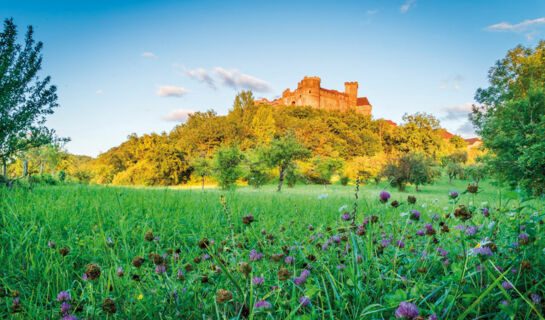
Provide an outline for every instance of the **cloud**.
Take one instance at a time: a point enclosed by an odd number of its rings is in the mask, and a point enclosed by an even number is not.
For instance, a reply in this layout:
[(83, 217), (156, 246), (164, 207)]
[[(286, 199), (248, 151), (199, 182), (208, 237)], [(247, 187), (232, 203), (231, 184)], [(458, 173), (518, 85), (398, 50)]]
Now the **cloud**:
[(400, 8), (401, 13), (405, 13), (410, 9), (415, 6), (416, 2), (416, 0), (407, 0)]
[(180, 122), (186, 122), (190, 115), (194, 113), (196, 111), (181, 109), (175, 109), (177, 110), (172, 110), (169, 114), (161, 118), (161, 120), (171, 121)]
[(98, 89), (97, 91), (96, 89), (96, 94), (102, 94), (103, 92), (103, 90), (102, 89)]
[(373, 9), (375, 10), (367, 10), (367, 14), (369, 15), (373, 15), (379, 12), (379, 10), (377, 9)]
[(184, 73), (191, 78), (199, 81), (204, 83), (208, 86), (213, 89), (217, 89), (216, 85), (214, 80), (206, 70), (202, 68), (198, 68), (193, 70), (189, 70), (184, 67), (183, 66)]
[(157, 92), (157, 95), (164, 97), (180, 97), (186, 94), (187, 90), (186, 89), (182, 87), (170, 86), (159, 86), (159, 88)]
[(488, 31), (499, 32), (522, 32), (528, 30), (528, 29), (541, 24), (545, 24), (545, 17), (535, 19), (531, 20), (525, 20), (517, 24), (512, 24), (505, 22), (498, 23), (487, 27), (484, 29)]
[(450, 106), (442, 108), (442, 110), (446, 112), (446, 116), (443, 117), (444, 120), (456, 120), (467, 119), (469, 113), (471, 113), (473, 104), (469, 102), (463, 103), (465, 104), (454, 106)]
[(439, 89), (446, 89), (451, 88), (457, 91), (461, 90), (460, 89), (460, 84), (463, 80), (464, 82), (464, 77), (462, 75), (457, 74), (450, 76), (441, 81), (440, 86), (439, 84)]
[(153, 53), (151, 52), (144, 52), (140, 55), (143, 57), (149, 58), (153, 58), (154, 59), (158, 57)]
[(214, 69), (214, 73), (219, 79), (219, 80), (223, 85), (237, 89), (239, 88), (248, 89), (258, 92), (267, 92), (271, 90), (270, 84), (265, 81), (249, 75), (240, 73), (237, 69), (227, 70), (221, 67), (217, 67)]
[(474, 137), (477, 135), (473, 125), (469, 120), (465, 122), (456, 130), (456, 133), (464, 137)]

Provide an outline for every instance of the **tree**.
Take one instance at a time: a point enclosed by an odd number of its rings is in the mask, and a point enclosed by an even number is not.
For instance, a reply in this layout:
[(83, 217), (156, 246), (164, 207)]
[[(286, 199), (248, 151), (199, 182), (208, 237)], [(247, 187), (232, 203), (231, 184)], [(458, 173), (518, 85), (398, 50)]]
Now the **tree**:
[(449, 155), (445, 156), (441, 158), (441, 162), (442, 166), (446, 166), (450, 163), (465, 164), (468, 160), (468, 153), (464, 150), (458, 150)]
[(332, 176), (344, 167), (344, 162), (342, 159), (334, 157), (327, 157), (317, 156), (312, 159), (312, 166), (309, 173), (309, 177), (314, 181), (318, 183), (323, 184), (325, 190), (328, 183), (330, 184)]
[(202, 185), (202, 190), (204, 190), (205, 182), (205, 177), (211, 175), (212, 171), (212, 169), (211, 165), (209, 161), (206, 157), (196, 157), (191, 163), (191, 167), (193, 168), (193, 172), (196, 176), (200, 176), (201, 177)]
[(4, 23), (4, 29), (0, 36), (0, 157), (3, 167), (3, 173), (5, 177), (7, 161), (15, 154), (50, 143), (55, 140), (55, 131), (44, 126), (46, 116), (53, 113), (53, 109), (58, 106), (57, 102), (56, 87), (50, 84), (51, 80), (49, 76), (42, 79), (38, 76), (42, 61), (41, 50), (43, 46), (42, 42), (36, 42), (33, 38), (33, 29), (30, 25), (26, 34), (24, 46), (17, 43), (17, 29), (12, 19), (6, 19)]
[(464, 168), (464, 175), (465, 175), (473, 180), (477, 184), (477, 186), (480, 181), (480, 180), (484, 179), (487, 173), (487, 166), (483, 163), (475, 163), (470, 165), (469, 165)]
[(405, 191), (405, 186), (409, 183), (414, 184), (417, 192), (419, 191), (419, 185), (430, 184), (440, 175), (439, 171), (433, 168), (433, 161), (421, 153), (413, 153), (404, 154), (386, 164), (383, 170), (383, 176), (386, 176), (394, 187), (398, 187), (399, 191)]
[(218, 149), (214, 157), (213, 164), (213, 168), (216, 174), (216, 178), (220, 187), (225, 190), (234, 188), (237, 180), (242, 176), (241, 163), (244, 157), (237, 145), (233, 146), (225, 146)]
[(279, 182), (277, 191), (281, 191), (282, 185), (286, 171), (294, 161), (306, 159), (310, 156), (310, 151), (302, 144), (298, 140), (293, 132), (289, 132), (281, 137), (275, 137), (264, 151), (264, 155), (267, 162), (271, 167), (278, 167), (279, 171)]
[(449, 184), (451, 184), (453, 179), (457, 179), (456, 178), (461, 176), (462, 175), (464, 170), (461, 164), (457, 162), (448, 162), (448, 163), (446, 167), (447, 174), (449, 178)]
[(492, 153), (487, 163), (494, 169), (494, 174), (505, 178), (512, 187), (520, 186), (537, 196), (545, 193), (545, 127), (545, 41), (541, 41), (535, 48), (526, 48), (519, 46), (509, 51), (505, 57), (497, 62), (489, 71), (489, 87), (477, 89), (475, 100), (481, 105), (475, 105), (471, 117), (477, 132), (482, 138), (484, 146)]
[(244, 165), (244, 179), (248, 184), (252, 186), (256, 189), (260, 187), (266, 183), (270, 178), (269, 172), (270, 170), (264, 158), (264, 152), (260, 149), (255, 150), (250, 150), (245, 154), (243, 163)]

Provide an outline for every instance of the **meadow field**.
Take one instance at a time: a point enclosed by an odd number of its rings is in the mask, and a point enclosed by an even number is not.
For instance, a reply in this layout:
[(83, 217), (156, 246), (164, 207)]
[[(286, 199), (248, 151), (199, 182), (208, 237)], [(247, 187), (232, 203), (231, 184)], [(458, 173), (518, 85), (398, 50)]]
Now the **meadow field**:
[[(450, 186), (444, 177), (438, 184), (422, 188), (413, 204), (408, 202), (409, 193), (386, 189), (392, 196), (384, 203), (380, 201), (381, 186), (361, 185), (356, 202), (355, 185), (299, 186), (278, 193), (272, 185), (257, 189), (242, 187), (230, 192), (213, 189), (130, 188), (87, 185), (37, 186), (1, 190), (0, 317), (18, 319), (229, 319), (237, 318), (264, 319), (496, 319), (542, 319), (541, 297), (545, 291), (543, 274), (545, 270), (542, 218), (545, 211), (545, 201), (526, 201), (513, 192), (503, 190), (483, 180), (476, 194), (464, 193), (469, 181), (456, 181)], [(458, 197), (449, 196), (452, 189), (460, 193)]]

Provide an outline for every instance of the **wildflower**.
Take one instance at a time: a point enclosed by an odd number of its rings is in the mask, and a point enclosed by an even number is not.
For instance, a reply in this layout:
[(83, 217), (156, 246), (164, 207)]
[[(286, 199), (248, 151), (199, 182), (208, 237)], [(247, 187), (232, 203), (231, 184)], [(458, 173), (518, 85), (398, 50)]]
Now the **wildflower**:
[(251, 225), (250, 224), (255, 221), (255, 218), (253, 217), (251, 213), (250, 213), (246, 216), (242, 217), (242, 222), (247, 225)]
[(342, 270), (346, 268), (347, 267), (343, 264), (338, 265), (336, 266), (337, 270), (341, 271)]
[(529, 237), (527, 233), (521, 233), (521, 235), (520, 233), (518, 237), (519, 239), (519, 243), (523, 245), (525, 245), (529, 243), (530, 242)]
[(250, 261), (257, 261), (262, 259), (264, 254), (258, 253), (255, 249), (250, 251)]
[(158, 274), (162, 274), (166, 272), (166, 267), (163, 265), (157, 265), (155, 269), (155, 272)]
[(539, 295), (534, 293), (530, 295), (530, 297), (532, 301), (535, 305), (537, 305), (541, 304), (542, 301), (542, 297)]
[(351, 216), (349, 212), (344, 212), (344, 213), (341, 217), (343, 221), (347, 221), (351, 220), (352, 217)]
[(64, 257), (65, 256), (69, 254), (69, 250), (67, 246), (65, 246), (59, 249), (59, 254)]
[(202, 257), (202, 261), (203, 259), (205, 261), (210, 259), (212, 257), (208, 254), (204, 254)]
[(337, 244), (341, 242), (341, 240), (340, 236), (336, 235), (332, 236), (331, 240), (336, 243), (337, 243)]
[(493, 256), (493, 254), (492, 250), (488, 247), (484, 246), (479, 246), (481, 247), (476, 247), (471, 250), (472, 255), (474, 255), (480, 257)]
[(389, 198), (391, 197), (389, 193), (387, 191), (383, 190), (384, 191), (381, 191), (379, 195), (380, 201), (381, 203), (385, 203), (388, 202)]
[(57, 246), (56, 245), (55, 242), (51, 241), (48, 241), (48, 246), (53, 249)]
[(415, 204), (417, 200), (416, 197), (415, 197), (411, 195), (409, 195), (407, 199), (408, 203), (413, 204)]
[(82, 278), (84, 281), (88, 281), (89, 279), (89, 278), (85, 272), (82, 276)]
[(513, 287), (508, 281), (504, 281), (502, 284), (502, 288), (506, 290), (509, 290), (513, 288)]
[(227, 290), (221, 289), (219, 289), (216, 294), (217, 299), (216, 299), (218, 303), (223, 303), (233, 299), (233, 296), (231, 292)]
[(199, 241), (198, 246), (201, 249), (205, 249), (210, 246), (210, 242), (206, 237), (204, 238), (203, 239)]
[(100, 277), (101, 273), (100, 267), (96, 264), (95, 263), (91, 263), (86, 266), (85, 273), (90, 280), (92, 280), (96, 279)]
[(428, 320), (437, 320), (440, 318), (435, 314), (437, 313), (434, 313), (428, 317)]
[(428, 235), (435, 235), (436, 233), (436, 232), (433, 227), (432, 224), (427, 224), (424, 226), (426, 230), (425, 233)]
[(56, 302), (66, 301), (70, 301), (71, 299), (71, 298), (70, 294), (66, 291), (61, 291), (57, 296)]
[(280, 281), (284, 281), (290, 278), (292, 275), (291, 271), (282, 267), (281, 267), (279, 271), (277, 272), (278, 278)]
[(247, 263), (243, 262), (242, 262), (238, 265), (240, 265), (239, 271), (245, 275), (247, 278), (249, 274), (250, 274), (252, 270), (252, 266)]
[(459, 193), (457, 191), (453, 190), (451, 192), (450, 190), (449, 197), (452, 199), (456, 199), (459, 195)]
[(111, 298), (106, 298), (102, 304), (102, 309), (107, 313), (112, 314), (116, 313), (117, 310), (116, 307), (114, 300), (110, 299)]
[(473, 182), (473, 183), (468, 184), (467, 189), (467, 191), (473, 194), (477, 193), (478, 189), (478, 185), (477, 184)]
[(321, 200), (324, 199), (328, 197), (328, 194), (322, 194), (317, 197), (320, 201)]
[(71, 307), (67, 302), (63, 302), (61, 305), (61, 311), (64, 315), (68, 314), (69, 311)]
[(482, 209), (481, 212), (484, 215), (482, 216), (489, 217), (490, 213), (489, 212), (489, 208), (486, 207)]
[(124, 272), (122, 267), (118, 267), (117, 270), (117, 275), (118, 277), (122, 277), (124, 276)]
[(310, 304), (310, 299), (306, 296), (302, 296), (301, 298), (300, 296), (299, 302), (302, 306), (306, 306)]
[(259, 300), (261, 301), (257, 301), (254, 306), (255, 309), (259, 309), (263, 308), (264, 309), (268, 309), (272, 307), (272, 306), (268, 301), (264, 300)]
[(419, 211), (414, 209), (412, 210), (411, 211), (410, 219), (416, 221), (418, 221), (420, 219), (420, 215), (421, 215)]
[(152, 232), (151, 231), (147, 231), (149, 232), (146, 232), (145, 236), (145, 240), (149, 242), (150, 242), (154, 240), (154, 236)]
[(264, 228), (261, 229), (261, 234), (264, 235), (266, 234), (266, 229)]
[(424, 236), (426, 231), (422, 229), (421, 229), (419, 230), (418, 230), (416, 234), (419, 236)]
[(395, 317), (397, 318), (401, 318), (412, 319), (418, 316), (419, 314), (419, 310), (417, 306), (412, 303), (403, 301), (399, 305), (395, 312)]
[(465, 234), (469, 236), (473, 235), (477, 233), (479, 229), (477, 226), (468, 226), (466, 229)]
[(263, 284), (264, 280), (264, 278), (262, 277), (255, 277), (252, 279), (252, 283), (254, 286), (258, 286)]
[(132, 264), (133, 266), (138, 268), (144, 263), (145, 259), (143, 257), (137, 256), (133, 259)]
[(401, 240), (397, 240), (396, 245), (400, 248), (404, 248), (405, 245), (403, 241)]
[(287, 264), (293, 264), (294, 262), (294, 258), (291, 256), (289, 256), (285, 258), (284, 262)]
[(78, 318), (76, 316), (72, 315), (67, 315), (64, 317), (60, 319), (63, 320), (78, 320)]
[(461, 220), (467, 220), (471, 218), (472, 216), (472, 214), (470, 210), (464, 205), (460, 205), (454, 212), (454, 216), (460, 219)]
[(397, 200), (395, 200), (391, 202), (391, 206), (394, 208), (400, 207), (398, 206), (400, 205), (399, 202)]

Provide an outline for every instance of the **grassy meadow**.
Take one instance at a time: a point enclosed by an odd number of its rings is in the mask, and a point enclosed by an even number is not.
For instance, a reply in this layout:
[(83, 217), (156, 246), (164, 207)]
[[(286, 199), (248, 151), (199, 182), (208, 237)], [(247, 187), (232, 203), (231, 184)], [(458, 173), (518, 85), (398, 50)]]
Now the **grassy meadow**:
[[(503, 190), (487, 181), (481, 181), (477, 194), (463, 193), (469, 181), (456, 181), (451, 185), (443, 177), (436, 185), (422, 187), (418, 193), (386, 189), (391, 195), (386, 204), (379, 201), (379, 194), (384, 186), (361, 185), (355, 201), (355, 185), (300, 186), (277, 193), (273, 184), (256, 190), (246, 186), (227, 192), (216, 189), (131, 188), (82, 185), (38, 186), (0, 190), (0, 318), (27, 319), (257, 319), (369, 319), (416, 318), (415, 312), (424, 319), (542, 319), (541, 297), (545, 292), (545, 267), (542, 217), (545, 212), (545, 202), (540, 200), (524, 201), (517, 193)], [(451, 189), (461, 193), (456, 200), (448, 196)], [(408, 194), (416, 195), (416, 204), (408, 203)], [(454, 211), (461, 205), (466, 206), (467, 211)], [(401, 204), (396, 208), (390, 205), (395, 199)]]

